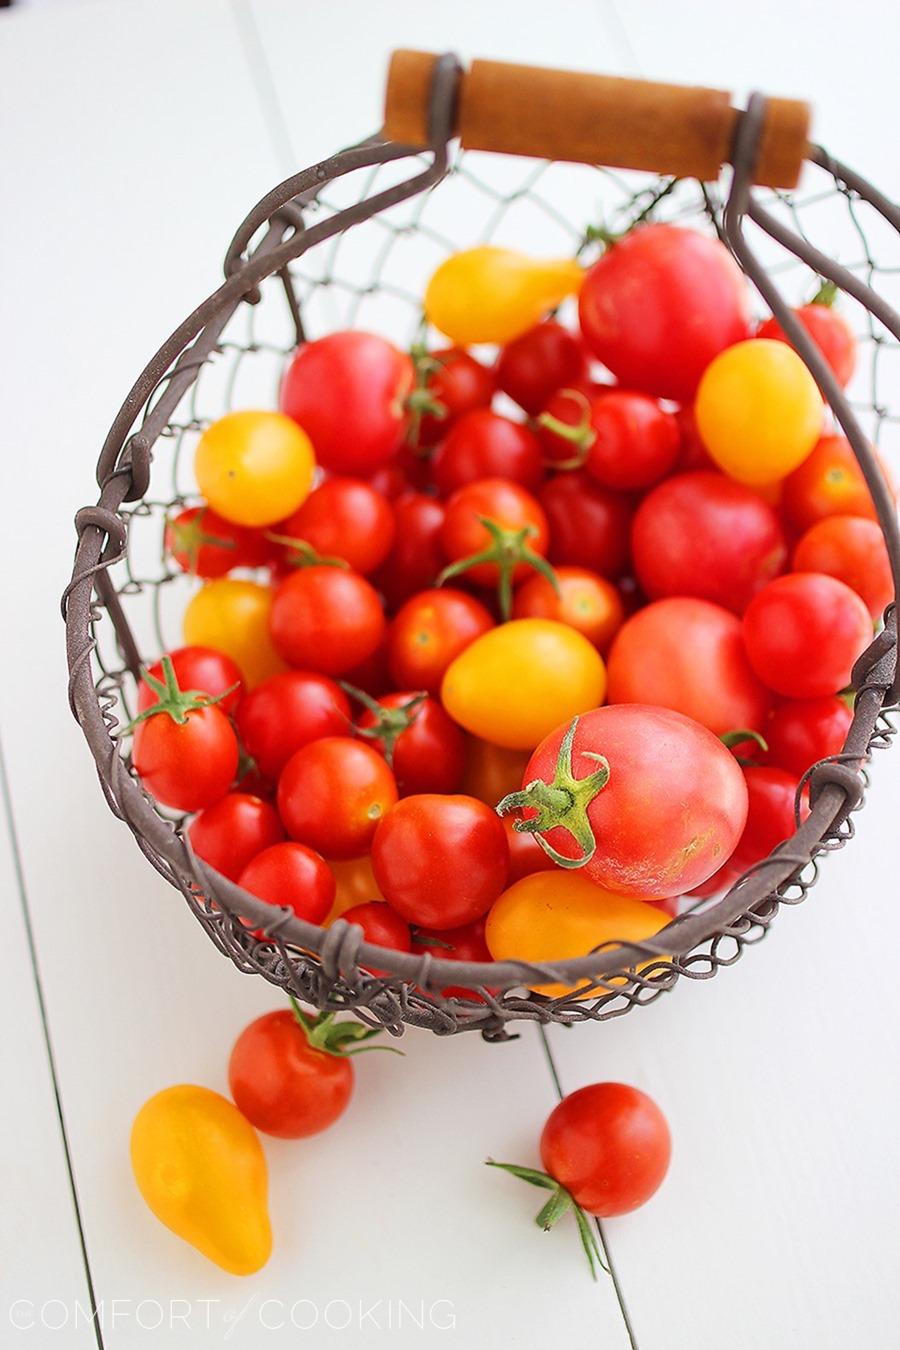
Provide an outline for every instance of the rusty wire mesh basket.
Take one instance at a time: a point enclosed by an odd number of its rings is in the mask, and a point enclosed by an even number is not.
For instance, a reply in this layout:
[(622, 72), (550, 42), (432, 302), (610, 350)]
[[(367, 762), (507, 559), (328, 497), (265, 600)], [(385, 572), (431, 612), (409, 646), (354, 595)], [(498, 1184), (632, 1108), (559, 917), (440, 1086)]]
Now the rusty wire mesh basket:
[[(591, 259), (591, 224), (620, 229), (639, 217), (684, 222), (719, 233), (808, 365), (863, 467), (887, 541), (895, 583), (900, 579), (900, 547), (894, 505), (871, 446), (889, 454), (900, 436), (900, 318), (888, 300), (900, 284), (900, 209), (806, 138), (800, 107), (754, 96), (741, 114), (713, 93), (532, 71), (518, 91), (555, 78), (566, 108), (582, 98), (579, 135), (595, 142), (559, 151), (560, 100), (519, 98), (474, 85), (478, 67), (515, 71), (481, 62), (466, 76), (455, 58), (404, 55), (394, 89), (393, 123), (412, 127), (411, 145), (376, 136), (286, 180), (252, 209), (225, 257), (225, 283), (180, 325), (140, 375), (112, 425), (98, 462), (99, 500), (78, 513), (75, 567), (64, 597), (71, 705), (93, 753), (107, 802), (163, 877), (179, 890), (215, 945), (244, 973), (255, 973), (321, 1009), (346, 1009), (399, 1035), (407, 1023), (447, 1034), (470, 1028), (502, 1040), (516, 1018), (566, 1023), (615, 1017), (670, 990), (680, 976), (706, 980), (766, 934), (780, 907), (804, 900), (818, 872), (818, 858), (853, 836), (852, 814), (862, 802), (870, 753), (888, 744), (894, 729), (885, 710), (898, 701), (894, 607), (854, 670), (855, 712), (843, 752), (809, 771), (811, 812), (793, 836), (722, 895), (699, 902), (645, 943), (607, 944), (586, 956), (546, 965), (450, 963), (436, 954), (402, 954), (365, 944), (360, 929), (339, 919), (325, 930), (257, 899), (199, 861), (179, 826), (144, 794), (118, 732), (131, 719), (140, 667), (181, 641), (179, 616), (195, 582), (168, 563), (161, 541), (168, 511), (197, 499), (189, 468), (200, 431), (231, 408), (276, 406), (279, 377), (296, 343), (339, 327), (371, 328), (405, 346), (424, 335), (420, 296), (433, 267), (453, 250), (489, 240)], [(847, 397), (788, 307), (807, 298), (823, 277), (836, 282), (860, 343), (862, 370)], [(544, 981), (587, 986), (555, 999), (532, 993), (528, 986)], [(460, 124), (463, 143), (481, 150), (521, 151), (548, 157), (540, 160), (462, 150), (454, 142)], [(474, 991), (470, 998), (442, 996), (446, 984)], [(805, 158), (802, 187), (791, 194), (781, 189), (793, 183)], [(778, 164), (792, 141), (796, 166)], [(594, 166), (626, 164), (624, 173)]]

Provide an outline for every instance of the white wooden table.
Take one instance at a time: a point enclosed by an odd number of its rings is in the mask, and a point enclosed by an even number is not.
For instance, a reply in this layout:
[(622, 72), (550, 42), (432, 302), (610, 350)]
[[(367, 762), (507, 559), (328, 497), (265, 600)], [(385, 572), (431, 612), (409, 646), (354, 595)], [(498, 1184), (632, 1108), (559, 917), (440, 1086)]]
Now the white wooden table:
[[(409, 1034), (405, 1060), (379, 1055), (361, 1063), (359, 1097), (339, 1128), (308, 1144), (268, 1143), (276, 1253), (266, 1270), (243, 1283), (219, 1273), (150, 1219), (130, 1180), (126, 1139), (136, 1107), (159, 1086), (188, 1079), (222, 1089), (232, 1035), (277, 1000), (261, 981), (238, 979), (105, 810), (83, 742), (66, 709), (63, 634), (56, 607), (73, 551), (72, 513), (89, 498), (95, 453), (119, 398), (158, 341), (212, 285), (231, 229), (274, 180), (376, 127), (386, 55), (395, 44), (423, 47), (809, 96), (818, 103), (817, 131), (834, 151), (896, 192), (894, 20), (884, 4), (758, 0), (744, 20), (716, 2), (615, 4), (613, 0), (455, 0), (454, 5), (338, 0), (327, 6), (280, 0), (25, 0), (0, 16), (0, 176), (7, 203), (0, 220), (3, 283), (2, 634), (0, 717), (8, 789), (0, 832), (0, 893), (3, 907), (0, 1342), (5, 1346), (138, 1348), (163, 1330), (167, 1346), (423, 1345), (528, 1346), (559, 1342), (647, 1350), (841, 1350), (851, 1341), (881, 1350), (897, 1344), (895, 1297), (900, 1170), (896, 1166), (898, 985), (893, 946), (876, 942), (896, 926), (900, 752), (878, 764), (855, 846), (830, 860), (809, 904), (781, 916), (771, 939), (711, 985), (686, 985), (645, 1012), (602, 1027), (524, 1035), (506, 1046)], [(668, 1112), (676, 1145), (670, 1177), (652, 1205), (605, 1228), (616, 1279), (591, 1285), (581, 1268), (574, 1232), (545, 1238), (530, 1223), (535, 1193), (480, 1166), (486, 1154), (528, 1160), (539, 1125), (555, 1099), (550, 1057), (565, 1088), (613, 1077), (647, 1088)], [(868, 983), (852, 981), (843, 954), (854, 931), (872, 953)]]

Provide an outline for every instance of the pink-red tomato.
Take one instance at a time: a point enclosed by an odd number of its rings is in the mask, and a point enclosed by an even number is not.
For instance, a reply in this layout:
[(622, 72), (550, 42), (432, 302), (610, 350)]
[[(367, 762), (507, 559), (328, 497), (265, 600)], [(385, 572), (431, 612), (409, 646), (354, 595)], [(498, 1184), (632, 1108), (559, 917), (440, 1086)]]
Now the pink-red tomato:
[(672, 597), (649, 604), (628, 618), (613, 642), (608, 661), (608, 702), (619, 704), (652, 704), (670, 708), (698, 721), (717, 735), (742, 728), (762, 732), (772, 702), (771, 695), (751, 668), (744, 646), (740, 621), (734, 614), (708, 601), (683, 597)]
[(629, 555), (629, 536), (633, 510), (630, 500), (625, 494), (602, 488), (582, 470), (558, 474), (545, 485), (538, 495), (550, 528), (550, 563), (588, 568), (614, 580), (626, 569)]
[(205, 504), (183, 509), (167, 521), (164, 538), (165, 550), (182, 570), (205, 579), (221, 577), (237, 567), (255, 568), (265, 565), (272, 554), (272, 546), (262, 531), (241, 526), (225, 519)]
[(841, 753), (853, 716), (851, 709), (844, 700), (836, 695), (827, 695), (811, 699), (791, 699), (775, 708), (765, 729), (765, 736), (768, 746), (768, 758), (771, 763), (799, 777), (818, 760)]
[(406, 403), (414, 382), (413, 364), (409, 356), (375, 334), (355, 330), (336, 332), (301, 346), (293, 357), (282, 384), (280, 409), (300, 425), (312, 442), (318, 464), (334, 473), (365, 475), (373, 472), (396, 453), (404, 436), (408, 418)]
[(397, 800), (397, 788), (393, 774), (382, 756), (363, 742), (345, 737), (327, 737), (310, 743), (296, 752), (282, 771), (278, 786), (278, 809), (288, 834), (330, 858), (340, 860), (358, 857), (369, 850), (376, 828)]
[(540, 444), (534, 433), (526, 426), (485, 408), (481, 408), (465, 414), (457, 420), (439, 445), (432, 461), (433, 480), (440, 494), (447, 497), (466, 485), (484, 479), (506, 479), (534, 492), (545, 478)]
[(433, 585), (445, 562), (440, 537), (444, 516), (444, 505), (438, 501), (421, 493), (408, 491), (394, 500), (395, 537), (392, 548), (386, 560), (373, 578), (373, 583), (382, 594), (389, 609), (394, 611), (411, 596)]
[(394, 692), (382, 696), (378, 701), (381, 712), (366, 708), (357, 720), (357, 729), (366, 735), (366, 743), (388, 758), (401, 796), (425, 793), (452, 793), (458, 789), (465, 768), (466, 746), (464, 734), (435, 699), (410, 692)]
[[(792, 835), (796, 827), (795, 816), (795, 800), (799, 782), (798, 777), (778, 767), (767, 765), (744, 767), (744, 774), (748, 792), (748, 811), (746, 824), (732, 858), (732, 865), (739, 871), (743, 870), (769, 855), (774, 848)], [(805, 807), (801, 814), (807, 814)]]
[(411, 419), (409, 433), (411, 444), (423, 448), (433, 447), (451, 428), (458, 419), (474, 409), (488, 407), (496, 389), (494, 371), (483, 365), (464, 349), (452, 347), (428, 352), (421, 359), (425, 364), (425, 378), (421, 398), (417, 389), (411, 396), (408, 403)]
[(494, 626), (494, 620), (482, 602), (464, 592), (449, 588), (425, 590), (407, 600), (391, 622), (388, 632), (388, 655), (389, 667), (396, 685), (402, 688), (420, 689), (434, 695), (439, 693), (444, 673), (460, 653), (480, 636)]
[(590, 419), (592, 438), (588, 444), (584, 463), (585, 471), (603, 487), (620, 490), (643, 490), (655, 483), (674, 468), (680, 454), (681, 438), (677, 422), (672, 414), (663, 410), (655, 399), (643, 393), (613, 389), (592, 401)]
[(588, 372), (587, 354), (580, 338), (554, 319), (546, 319), (507, 344), (501, 349), (495, 369), (498, 387), (533, 417), (545, 408), (550, 397), (559, 389), (586, 379)]
[(499, 817), (484, 803), (462, 795), (422, 794), (401, 799), (379, 824), (372, 846), (372, 861), (375, 878), (386, 900), (411, 923), (439, 929), (455, 928), (483, 916), (505, 887), (509, 863), (505, 832)]
[(271, 533), (285, 539), (296, 539), (309, 547), (292, 549), (290, 545), (282, 545), (284, 561), (289, 566), (293, 560), (302, 563), (309, 550), (325, 559), (341, 559), (363, 576), (373, 572), (385, 561), (393, 545), (395, 527), (392, 509), (387, 499), (367, 483), (359, 479), (336, 477), (326, 480), (310, 494), (293, 515), (272, 528)]
[(791, 564), (795, 571), (825, 573), (842, 581), (861, 597), (874, 620), (879, 620), (887, 606), (894, 599), (894, 584), (885, 539), (877, 522), (861, 517), (837, 515), (827, 517), (811, 526), (796, 544)]
[(777, 578), (755, 596), (743, 616), (743, 635), (750, 663), (757, 676), (775, 692), (791, 698), (813, 698), (836, 693), (848, 685), (853, 664), (872, 638), (872, 620), (861, 598), (843, 582), (820, 573), (800, 572)]
[(248, 1025), (235, 1042), (229, 1062), (229, 1089), (239, 1111), (255, 1128), (274, 1137), (296, 1139), (316, 1134), (329, 1127), (344, 1111), (352, 1094), (354, 1079), (353, 1065), (347, 1055), (321, 1049), (311, 1043), (308, 1032), (292, 1010), (279, 1010), (262, 1016)]
[(654, 600), (668, 596), (689, 596), (707, 599), (742, 614), (752, 596), (784, 569), (788, 547), (776, 512), (753, 490), (718, 473), (701, 471), (676, 475), (655, 487), (637, 508), (632, 531), (632, 552), (636, 574), (645, 593)]
[(581, 328), (593, 353), (624, 386), (682, 402), (691, 401), (704, 370), (719, 352), (751, 336), (749, 297), (745, 279), (725, 246), (715, 238), (669, 224), (650, 224), (638, 226), (608, 248), (586, 275), (578, 298)]
[(201, 812), (190, 825), (187, 832), (194, 851), (200, 859), (236, 883), (244, 869), (256, 855), (286, 838), (279, 818), (273, 806), (257, 797), (243, 792), (230, 792)]
[[(845, 318), (828, 303), (813, 302), (796, 309), (794, 313), (822, 353), (840, 385), (844, 387), (848, 384), (855, 370), (857, 354), (856, 338)], [(761, 338), (789, 342), (775, 317), (770, 317), (761, 324), (756, 335)]]
[(319, 925), (331, 909), (335, 895), (335, 879), (323, 858), (312, 849), (298, 842), (284, 841), (273, 845), (255, 856), (240, 874), (239, 884), (243, 889), (272, 905), (289, 907), (297, 917)]
[(305, 744), (322, 737), (348, 735), (352, 720), (349, 700), (337, 683), (325, 676), (307, 671), (292, 670), (274, 675), (255, 687), (242, 702), (235, 722), (243, 745), (265, 778), (275, 780), (290, 757)]
[[(806, 460), (783, 481), (782, 502), (787, 519), (796, 531), (802, 532), (821, 519), (835, 515), (850, 515), (877, 519), (874, 502), (854, 452), (848, 441), (841, 435), (828, 435), (822, 437)], [(886, 466), (882, 464), (882, 470), (889, 479)]]
[(565, 623), (579, 631), (604, 654), (625, 618), (621, 596), (615, 585), (597, 573), (584, 568), (560, 566), (555, 569), (557, 588), (545, 577), (534, 575), (516, 589), (512, 611), (512, 618), (543, 618)]
[(284, 660), (294, 666), (330, 675), (344, 674), (371, 656), (379, 647), (385, 628), (384, 615), (377, 593), (368, 581), (356, 572), (329, 565), (313, 565), (300, 568), (282, 582), (275, 592), (270, 615), (270, 632), (275, 647)]
[[(179, 688), (183, 691), (196, 691), (209, 696), (223, 712), (230, 716), (235, 713), (243, 695), (243, 682), (239, 668), (228, 656), (211, 648), (196, 646), (188, 646), (168, 652)], [(142, 679), (137, 686), (137, 711), (142, 712), (158, 701), (158, 694)], [(158, 681), (164, 680), (162, 661), (158, 660), (147, 668), (149, 675)]]

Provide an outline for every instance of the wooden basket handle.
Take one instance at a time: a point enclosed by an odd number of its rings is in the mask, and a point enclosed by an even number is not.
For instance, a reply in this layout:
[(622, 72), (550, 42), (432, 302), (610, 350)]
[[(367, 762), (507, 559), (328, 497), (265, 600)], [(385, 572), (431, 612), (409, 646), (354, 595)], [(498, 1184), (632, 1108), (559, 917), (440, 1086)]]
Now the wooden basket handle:
[[(739, 114), (724, 91), (478, 60), (459, 75), (454, 131), (464, 148), (601, 165), (713, 181), (728, 161)], [(428, 146), (431, 82), (437, 55), (400, 49), (391, 57), (386, 88), (384, 134), (389, 140), (421, 147)], [(807, 152), (811, 110), (803, 101), (775, 98), (768, 100), (754, 183), (771, 188), (796, 187)]]

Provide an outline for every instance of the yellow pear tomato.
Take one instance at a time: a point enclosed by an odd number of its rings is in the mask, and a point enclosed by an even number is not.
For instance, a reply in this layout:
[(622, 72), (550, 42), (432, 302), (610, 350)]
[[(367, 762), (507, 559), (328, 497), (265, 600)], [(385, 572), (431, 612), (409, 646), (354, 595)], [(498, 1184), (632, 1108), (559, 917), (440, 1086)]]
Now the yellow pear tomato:
[(212, 648), (230, 657), (241, 670), (246, 687), (250, 689), (269, 676), (288, 668), (275, 649), (269, 633), (269, 617), (273, 593), (271, 588), (254, 582), (230, 578), (222, 578), (207, 582), (189, 601), (183, 616), (183, 630), (185, 643)]
[(424, 307), (427, 320), (455, 343), (464, 346), (481, 343), (505, 344), (525, 332), (565, 298), (579, 292), (584, 272), (574, 259), (538, 260), (517, 251), (490, 245), (483, 245), (454, 254), (439, 265), (429, 281), (425, 294)]
[(695, 414), (699, 433), (712, 458), (728, 476), (754, 487), (776, 483), (794, 470), (809, 454), (821, 435), (824, 406), (822, 396), (809, 370), (791, 346), (775, 340), (754, 338), (730, 346), (713, 359), (702, 377), (696, 397)]
[(241, 411), (229, 413), (210, 425), (201, 436), (195, 451), (194, 468), (199, 490), (216, 512), (228, 520), (246, 527), (268, 526), (292, 514), (308, 496), (312, 486), (315, 462), (311, 441), (297, 423), (283, 414), (269, 411)]
[(520, 619), (493, 628), (474, 641), (451, 663), (442, 680), (441, 699), (450, 716), (474, 735), (509, 749), (530, 750), (555, 728), (602, 703), (606, 690), (606, 669), (602, 658), (592, 644), (573, 628), (553, 620)]
[[(513, 959), (540, 964), (586, 955), (605, 942), (640, 942), (652, 937), (670, 921), (667, 915), (643, 898), (619, 895), (600, 887), (583, 874), (556, 869), (529, 874), (509, 887), (492, 906), (487, 918), (485, 936), (492, 957), (498, 961)], [(555, 998), (587, 986), (587, 997), (600, 997), (604, 989), (592, 990), (588, 978), (573, 985), (554, 983), (532, 985), (533, 991)], [(618, 976), (608, 982), (617, 985), (627, 983), (627, 976)], [(640, 970), (653, 963), (650, 959), (638, 966)]]
[(233, 1275), (249, 1275), (260, 1269), (268, 1260), (273, 1246), (267, 1203), (267, 1170), (265, 1157), (255, 1130), (231, 1102), (216, 1092), (200, 1086), (177, 1085), (157, 1093), (142, 1106), (135, 1119), (131, 1136), (131, 1164), (140, 1193), (155, 1217), (209, 1259)]

